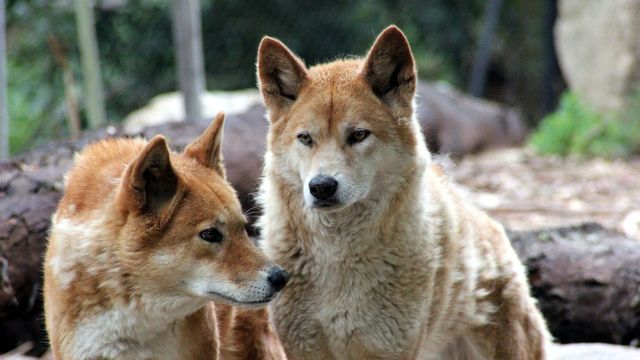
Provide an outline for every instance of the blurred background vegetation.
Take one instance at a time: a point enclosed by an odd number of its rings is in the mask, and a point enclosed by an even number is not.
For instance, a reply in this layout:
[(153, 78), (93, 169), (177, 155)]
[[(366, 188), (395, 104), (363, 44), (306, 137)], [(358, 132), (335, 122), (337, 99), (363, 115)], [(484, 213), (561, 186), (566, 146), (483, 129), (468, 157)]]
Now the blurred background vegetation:
[[(364, 53), (377, 33), (392, 22), (400, 26), (411, 40), (422, 79), (444, 81), (464, 90), (468, 89), (474, 57), (484, 25), (486, 0), (450, 0), (292, 1), (202, 0), (202, 24), (207, 90), (230, 90), (255, 86), (255, 54), (260, 38), (267, 34), (281, 39), (310, 64), (338, 57)], [(54, 44), (61, 45), (64, 59), (77, 80), (75, 86), (81, 87), (81, 71), (72, 0), (9, 0), (7, 6), (9, 96), (11, 150), (14, 154), (50, 139), (68, 135), (65, 119), (63, 70), (54, 55)], [(96, 29), (109, 121), (117, 123), (128, 113), (143, 106), (155, 95), (177, 89), (169, 0), (97, 0), (95, 6)], [(559, 70), (553, 44), (553, 26), (556, 14), (556, 1), (504, 0), (493, 42), (484, 97), (516, 107), (521, 110), (531, 127), (536, 126), (545, 115), (554, 110), (566, 85)], [(602, 124), (602, 116), (588, 110), (574, 94), (566, 94), (559, 110), (547, 120), (532, 144), (547, 153), (584, 153), (606, 155), (638, 151), (638, 145), (629, 140), (627, 129), (591, 129), (594, 123)], [(594, 131), (608, 134), (605, 138), (617, 144), (588, 144), (588, 139), (568, 140), (568, 136), (593, 136)], [(84, 103), (82, 91), (77, 91), (80, 105)], [(559, 149), (558, 140), (570, 141)], [(573, 117), (583, 120), (575, 125)]]
[(624, 111), (619, 111), (602, 113), (592, 110), (576, 93), (568, 92), (563, 95), (558, 109), (544, 118), (541, 122), (537, 130), (530, 138), (530, 142), (541, 154), (576, 155), (598, 156), (609, 158), (623, 157), (640, 153), (640, 92), (633, 95)]
[[(324, 1), (284, 1), (202, 0), (203, 45), (208, 89), (238, 89), (255, 86), (254, 64), (257, 45), (264, 34), (279, 37), (310, 64), (352, 54), (363, 54), (377, 33), (392, 22), (399, 25), (411, 39), (422, 79), (446, 81), (464, 90), (467, 86), (473, 58), (482, 28), (485, 0), (413, 0), (397, 1), (383, 0), (361, 1), (332, 0)], [(76, 79), (81, 79), (77, 40), (72, 0), (9, 0), (7, 12), (9, 74), (9, 106), (11, 122), (11, 150), (15, 153), (52, 138), (66, 136), (63, 73), (52, 54), (51, 38), (60, 43)], [(176, 89), (169, 0), (103, 0), (96, 2), (95, 15), (100, 59), (103, 73), (107, 112), (110, 121), (117, 122), (130, 112), (144, 105), (155, 95)], [(550, 107), (537, 101), (543, 96), (545, 49), (545, 1), (505, 0), (494, 40), (486, 96), (521, 108), (533, 125)], [(562, 80), (556, 77), (557, 88), (562, 89)], [(78, 91), (79, 99), (82, 105), (82, 92)], [(555, 99), (559, 90), (550, 96)]]

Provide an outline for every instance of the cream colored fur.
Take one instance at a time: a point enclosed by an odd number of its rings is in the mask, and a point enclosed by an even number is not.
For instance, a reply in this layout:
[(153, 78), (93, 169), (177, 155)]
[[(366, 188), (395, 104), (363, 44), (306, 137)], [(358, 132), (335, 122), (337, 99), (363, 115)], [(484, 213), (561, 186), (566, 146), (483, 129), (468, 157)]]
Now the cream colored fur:
[[(271, 305), (272, 315), (289, 359), (494, 359), (507, 360), (544, 359), (548, 335), (544, 321), (529, 293), (525, 272), (500, 225), (462, 199), (431, 159), (410, 103), (406, 122), (415, 144), (392, 133), (392, 140), (382, 141), (386, 134), (371, 138), (374, 155), (365, 155), (355, 146), (347, 153), (357, 157), (350, 165), (335, 163), (343, 148), (337, 145), (343, 137), (335, 135), (307, 152), (294, 141), (284, 150), (277, 138), (291, 136), (281, 122), (299, 120), (302, 115), (290, 113), (327, 94), (319, 90), (305, 93), (305, 86), (311, 88), (340, 71), (345, 74), (332, 84), (331, 96), (339, 97), (342, 79), (362, 71), (363, 63), (338, 62), (311, 68), (303, 79), (299, 96), (293, 105), (282, 105), (273, 100), (267, 71), (262, 75), (259, 67), (282, 51), (274, 40), (263, 40), (258, 62), (264, 96), (270, 111), (272, 125), (259, 198), (264, 210), (260, 222), (265, 252), (292, 274), (288, 287)], [(334, 212), (310, 207), (306, 180), (320, 171), (348, 179), (347, 187), (367, 186), (356, 198)], [(379, 37), (399, 36), (392, 27)], [(321, 115), (315, 114), (308, 126), (313, 129)], [(359, 117), (371, 121), (372, 112), (362, 112)], [(345, 102), (348, 109), (357, 99), (355, 95)], [(330, 124), (340, 131), (335, 117)]]
[[(266, 309), (254, 310), (270, 301), (286, 283), (286, 274), (262, 254), (247, 235), (244, 225), (246, 221), (234, 191), (226, 181), (220, 152), (223, 117), (220, 113), (207, 129), (180, 154), (170, 151), (163, 136), (157, 136), (147, 142), (141, 139), (109, 139), (87, 146), (77, 157), (67, 177), (64, 194), (53, 217), (44, 267), (44, 297), (46, 324), (53, 357), (58, 360), (152, 360), (283, 359), (280, 343), (268, 321)], [(278, 286), (269, 278), (273, 273), (282, 275)]]

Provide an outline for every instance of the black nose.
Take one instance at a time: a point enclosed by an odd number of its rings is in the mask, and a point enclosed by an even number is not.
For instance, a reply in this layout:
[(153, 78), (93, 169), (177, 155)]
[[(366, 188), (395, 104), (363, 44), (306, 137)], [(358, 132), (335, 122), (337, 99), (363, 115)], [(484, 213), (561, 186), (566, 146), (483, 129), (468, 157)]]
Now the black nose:
[(289, 279), (289, 275), (288, 272), (276, 266), (268, 275), (268, 280), (273, 287), (275, 291), (281, 291), (286, 285)]
[(309, 185), (310, 193), (316, 198), (320, 200), (327, 200), (337, 192), (338, 183), (333, 177), (321, 175), (317, 175), (310, 180)]

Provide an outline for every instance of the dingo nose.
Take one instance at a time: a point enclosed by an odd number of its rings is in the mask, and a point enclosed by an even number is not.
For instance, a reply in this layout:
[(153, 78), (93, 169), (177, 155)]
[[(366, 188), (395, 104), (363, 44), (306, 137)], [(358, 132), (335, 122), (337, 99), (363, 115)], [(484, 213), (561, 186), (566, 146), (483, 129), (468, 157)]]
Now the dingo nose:
[(270, 284), (271, 284), (275, 291), (281, 291), (286, 285), (289, 279), (289, 275), (288, 272), (279, 267), (275, 267), (269, 274), (267, 278)]
[(317, 175), (310, 180), (309, 185), (310, 193), (316, 198), (320, 200), (327, 200), (337, 192), (338, 182), (333, 177), (321, 175)]

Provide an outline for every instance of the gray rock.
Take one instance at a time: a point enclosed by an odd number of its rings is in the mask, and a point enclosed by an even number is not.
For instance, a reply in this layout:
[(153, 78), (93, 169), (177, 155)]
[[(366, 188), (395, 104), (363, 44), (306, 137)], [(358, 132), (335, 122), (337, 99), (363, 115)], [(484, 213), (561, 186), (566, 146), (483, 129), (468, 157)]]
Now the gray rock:
[(577, 343), (563, 345), (553, 344), (549, 350), (549, 360), (636, 360), (640, 359), (640, 349), (622, 346), (597, 343)]
[(603, 111), (619, 109), (624, 106), (628, 96), (639, 89), (640, 81), (640, 12), (640, 0), (560, 0), (559, 5), (559, 16), (555, 31), (555, 35), (558, 57), (564, 75), (572, 90), (576, 92), (594, 109)]

